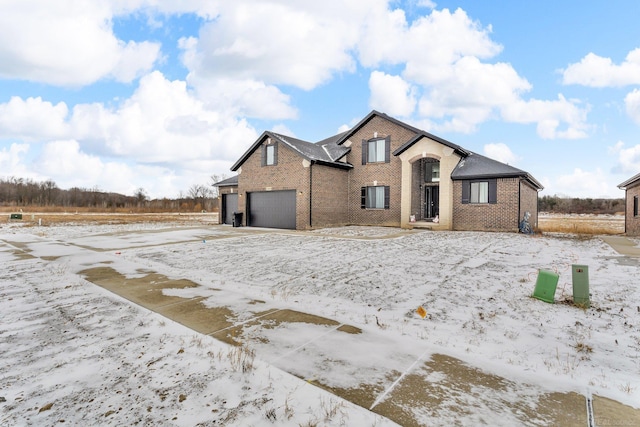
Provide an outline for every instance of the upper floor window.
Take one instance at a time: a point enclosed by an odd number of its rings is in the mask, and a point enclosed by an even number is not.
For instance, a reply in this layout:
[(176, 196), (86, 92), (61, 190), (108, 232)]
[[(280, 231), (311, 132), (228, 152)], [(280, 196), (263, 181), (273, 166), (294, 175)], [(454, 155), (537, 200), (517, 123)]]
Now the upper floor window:
[(267, 145), (262, 145), (262, 166), (277, 165), (277, 143)]
[(427, 158), (429, 159), (425, 159), (424, 166), (424, 182), (440, 182), (440, 162), (435, 159), (431, 159)]
[(376, 138), (369, 140), (362, 140), (362, 164), (373, 163), (389, 163), (390, 159), (390, 136), (385, 138)]
[(493, 204), (497, 203), (497, 179), (489, 179), (487, 180), (466, 180), (462, 181), (462, 204)]

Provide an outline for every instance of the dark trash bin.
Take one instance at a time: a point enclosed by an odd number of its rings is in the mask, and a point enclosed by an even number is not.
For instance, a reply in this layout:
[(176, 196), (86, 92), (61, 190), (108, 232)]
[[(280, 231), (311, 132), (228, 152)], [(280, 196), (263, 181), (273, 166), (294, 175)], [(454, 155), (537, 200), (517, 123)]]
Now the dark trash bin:
[(232, 226), (235, 227), (241, 227), (242, 225), (242, 221), (243, 213), (241, 212), (234, 212), (233, 215), (232, 222)]

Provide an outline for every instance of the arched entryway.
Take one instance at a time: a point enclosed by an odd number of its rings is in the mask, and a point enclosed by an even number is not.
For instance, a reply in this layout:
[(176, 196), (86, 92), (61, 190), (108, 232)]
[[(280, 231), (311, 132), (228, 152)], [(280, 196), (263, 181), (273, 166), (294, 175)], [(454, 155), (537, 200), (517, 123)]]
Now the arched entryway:
[(422, 220), (433, 222), (438, 221), (439, 215), (439, 195), (440, 173), (440, 160), (433, 158), (424, 158), (417, 163), (422, 163), (422, 178), (423, 194), (422, 201), (423, 205), (422, 214)]
[(412, 211), (415, 221), (439, 222), (440, 212), (440, 160), (432, 157), (425, 157), (419, 159), (412, 163)]

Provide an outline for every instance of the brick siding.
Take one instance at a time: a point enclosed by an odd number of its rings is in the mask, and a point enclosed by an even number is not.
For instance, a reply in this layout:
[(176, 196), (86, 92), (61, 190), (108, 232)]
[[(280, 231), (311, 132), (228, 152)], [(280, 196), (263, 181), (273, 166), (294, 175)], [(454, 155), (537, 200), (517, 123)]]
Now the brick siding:
[[(362, 165), (362, 140), (368, 140), (374, 138), (374, 133), (377, 132), (377, 137), (382, 138), (390, 135), (390, 149), (391, 153), (415, 136), (415, 133), (379, 116), (375, 116), (350, 138), (352, 142), (351, 151), (347, 157), (348, 162), (355, 166), (350, 173), (348, 189), (348, 195), (349, 223), (359, 225), (373, 225), (400, 226), (401, 210), (401, 176), (402, 168), (401, 161), (397, 156), (390, 155), (390, 163), (373, 163)], [(374, 185), (390, 187), (389, 209), (361, 209), (361, 188)]]
[(312, 186), (312, 228), (321, 227), (347, 225), (349, 222), (348, 207), (349, 203), (348, 194), (348, 190), (349, 170), (340, 169), (316, 164), (311, 166)]
[(520, 178), (503, 178), (497, 180), (497, 203), (493, 204), (462, 204), (462, 181), (457, 180), (453, 182), (453, 230), (502, 231), (517, 231), (519, 222), (518, 218), (519, 212), (519, 188)]
[(241, 166), (241, 172), (238, 177), (238, 186), (239, 190), (238, 210), (244, 213), (243, 222), (246, 226), (247, 216), (246, 203), (247, 193), (259, 191), (296, 190), (296, 229), (309, 229), (309, 168), (304, 168), (302, 164), (303, 159), (285, 144), (279, 143), (277, 165), (261, 166), (261, 147), (257, 148), (247, 160)]
[(634, 216), (633, 208), (634, 196), (640, 197), (640, 181), (634, 185), (626, 188), (626, 199), (625, 222), (626, 234), (630, 236), (640, 236), (640, 216)]
[(534, 188), (525, 180), (520, 180), (520, 208), (519, 221), (523, 219), (525, 212), (529, 212), (531, 215), (529, 222), (534, 229), (538, 227), (538, 191)]

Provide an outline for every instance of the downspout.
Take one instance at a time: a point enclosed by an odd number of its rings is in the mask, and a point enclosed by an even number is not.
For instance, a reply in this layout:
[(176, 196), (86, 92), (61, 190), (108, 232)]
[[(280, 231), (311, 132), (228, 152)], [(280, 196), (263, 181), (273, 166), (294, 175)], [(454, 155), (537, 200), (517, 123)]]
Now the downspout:
[[(625, 188), (625, 199), (624, 203), (625, 221), (625, 225), (624, 232), (626, 236), (627, 230), (627, 222), (629, 221), (628, 208), (628, 190), (629, 189)], [(633, 214), (633, 210), (631, 213)]]
[(312, 161), (310, 162), (309, 171), (309, 228), (312, 228), (312, 197), (312, 192), (313, 178), (312, 169), (314, 162)]
[(518, 201), (518, 214), (516, 222), (518, 230), (519, 230), (520, 216), (522, 214), (521, 209), (522, 188), (522, 178), (520, 178), (519, 182)]

